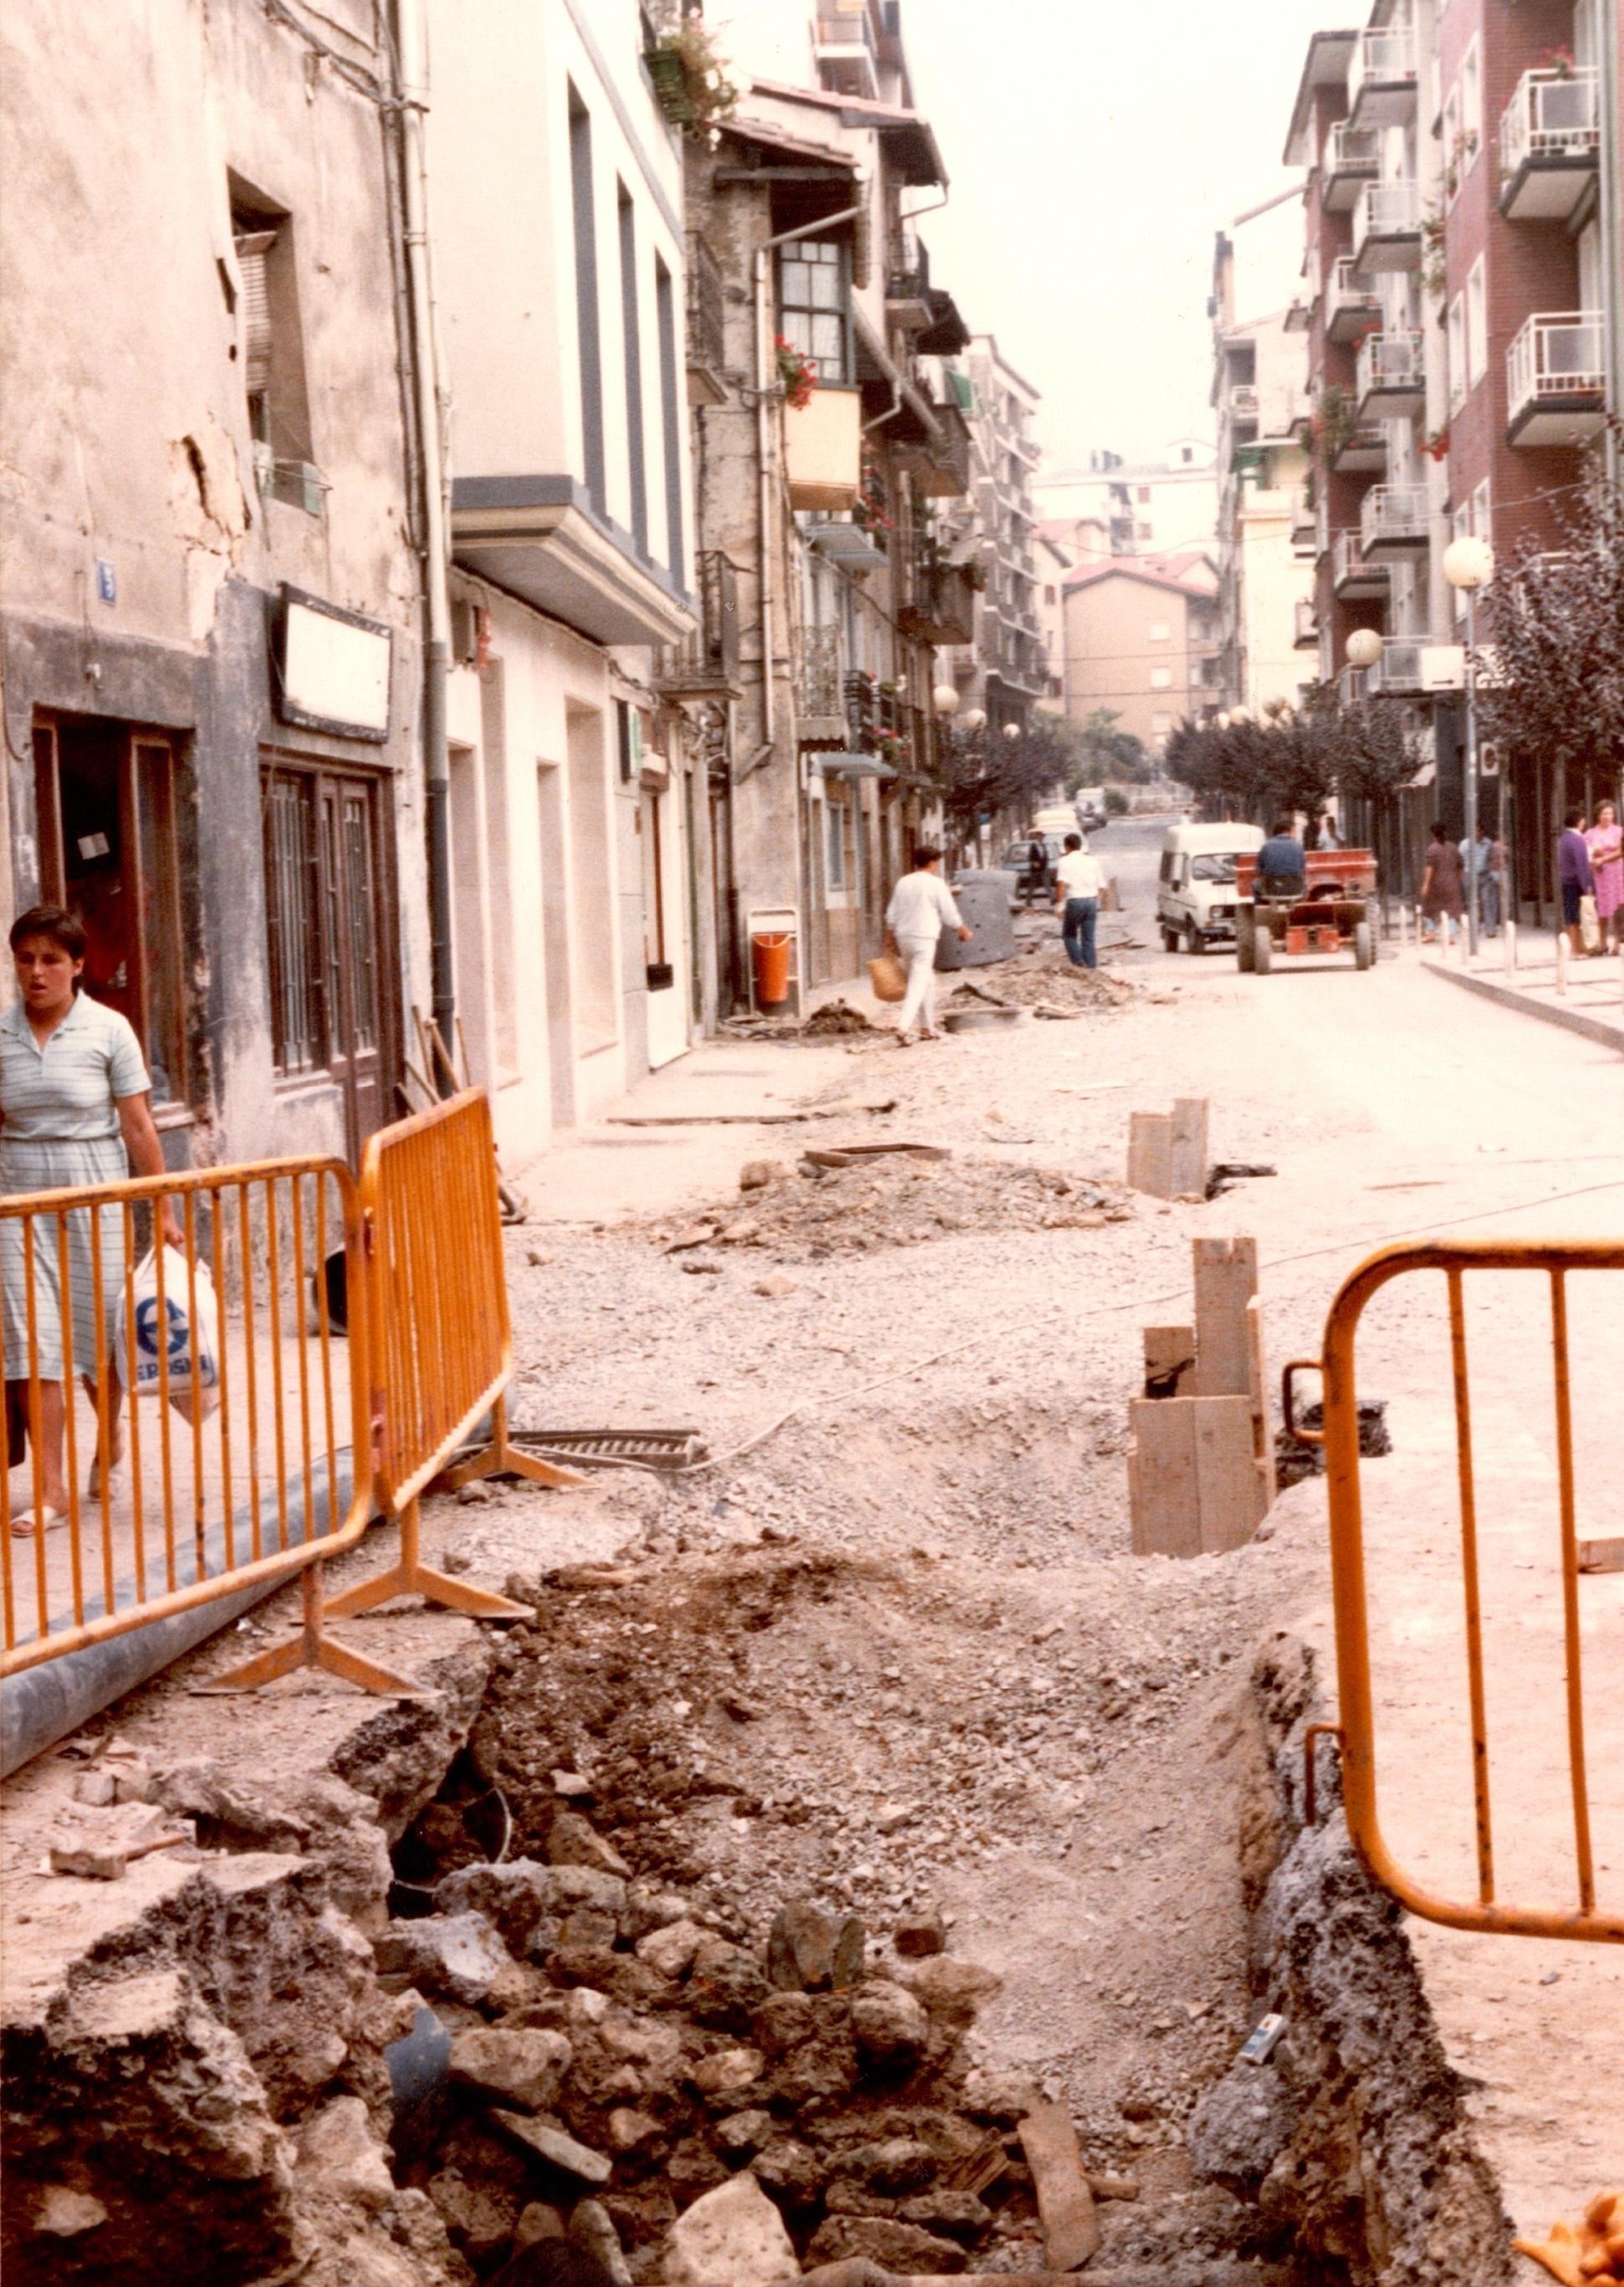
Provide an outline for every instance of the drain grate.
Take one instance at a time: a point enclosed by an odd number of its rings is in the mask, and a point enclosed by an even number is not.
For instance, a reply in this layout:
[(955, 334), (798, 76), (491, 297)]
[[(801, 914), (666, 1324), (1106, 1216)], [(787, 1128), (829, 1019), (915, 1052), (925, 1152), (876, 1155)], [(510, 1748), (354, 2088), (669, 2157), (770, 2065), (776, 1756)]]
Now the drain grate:
[(562, 1429), (509, 1428), (510, 1440), (524, 1450), (586, 1467), (611, 1467), (630, 1462), (657, 1469), (686, 1468), (705, 1458), (706, 1452), (705, 1441), (694, 1428), (622, 1430), (604, 1428)]

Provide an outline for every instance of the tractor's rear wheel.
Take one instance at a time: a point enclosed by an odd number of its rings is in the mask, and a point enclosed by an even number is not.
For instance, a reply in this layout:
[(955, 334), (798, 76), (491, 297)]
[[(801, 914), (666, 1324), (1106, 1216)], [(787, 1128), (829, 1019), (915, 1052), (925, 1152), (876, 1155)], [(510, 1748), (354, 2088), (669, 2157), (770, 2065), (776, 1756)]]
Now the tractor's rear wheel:
[(1255, 930), (1253, 939), (1253, 965), (1257, 974), (1266, 975), (1271, 972), (1273, 954), (1273, 938), (1266, 925), (1260, 925)]
[(1360, 971), (1373, 968), (1376, 963), (1376, 951), (1370, 923), (1367, 921), (1361, 921), (1356, 924), (1354, 931), (1354, 949), (1356, 967)]

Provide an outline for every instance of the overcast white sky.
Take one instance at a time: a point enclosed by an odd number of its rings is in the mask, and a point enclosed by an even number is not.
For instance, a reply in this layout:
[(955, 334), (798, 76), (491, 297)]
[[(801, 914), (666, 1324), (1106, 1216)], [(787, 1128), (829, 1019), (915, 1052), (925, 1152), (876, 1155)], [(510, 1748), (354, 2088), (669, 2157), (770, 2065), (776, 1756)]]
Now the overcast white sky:
[[(1279, 160), (1308, 38), (1315, 28), (1364, 21), (1368, 9), (1322, 0), (903, 0), (903, 24), (918, 105), (934, 126), (952, 186), (949, 207), (921, 224), (936, 282), (949, 288), (973, 328), (995, 332), (1002, 350), (1045, 397), (1038, 431), (1050, 473), (1081, 461), (1092, 445), (1152, 458), (1176, 435), (1210, 436), (1210, 334), (1205, 314), (1215, 230), (1295, 179)], [(1250, 314), (1289, 301), (1301, 250), (1300, 214), (1293, 209), (1253, 229), (1255, 254), (1269, 249), (1277, 286)], [(712, 0), (706, 13), (724, 49), (735, 25), (745, 48), (749, 20), (801, 18), (807, 0)]]

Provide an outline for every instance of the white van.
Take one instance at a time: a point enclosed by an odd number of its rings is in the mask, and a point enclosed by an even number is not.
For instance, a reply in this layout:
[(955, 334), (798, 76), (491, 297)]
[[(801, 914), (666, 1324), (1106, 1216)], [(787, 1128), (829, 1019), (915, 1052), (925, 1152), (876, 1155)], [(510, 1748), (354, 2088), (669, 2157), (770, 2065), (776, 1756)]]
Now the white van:
[(1261, 849), (1265, 837), (1261, 828), (1244, 823), (1199, 824), (1181, 822), (1168, 828), (1161, 859), (1157, 898), (1157, 917), (1164, 949), (1199, 953), (1210, 944), (1234, 944), (1236, 928), (1235, 858)]

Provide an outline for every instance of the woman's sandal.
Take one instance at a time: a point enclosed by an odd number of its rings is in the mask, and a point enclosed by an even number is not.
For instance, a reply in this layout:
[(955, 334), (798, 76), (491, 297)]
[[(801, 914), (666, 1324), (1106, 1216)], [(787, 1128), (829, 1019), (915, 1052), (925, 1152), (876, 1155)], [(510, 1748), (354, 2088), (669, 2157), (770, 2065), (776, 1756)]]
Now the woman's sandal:
[(11, 1520), (11, 1536), (19, 1539), (33, 1539), (40, 1529), (46, 1532), (68, 1521), (67, 1511), (43, 1504), (41, 1514), (43, 1526), (36, 1524), (35, 1512), (31, 1510)]

